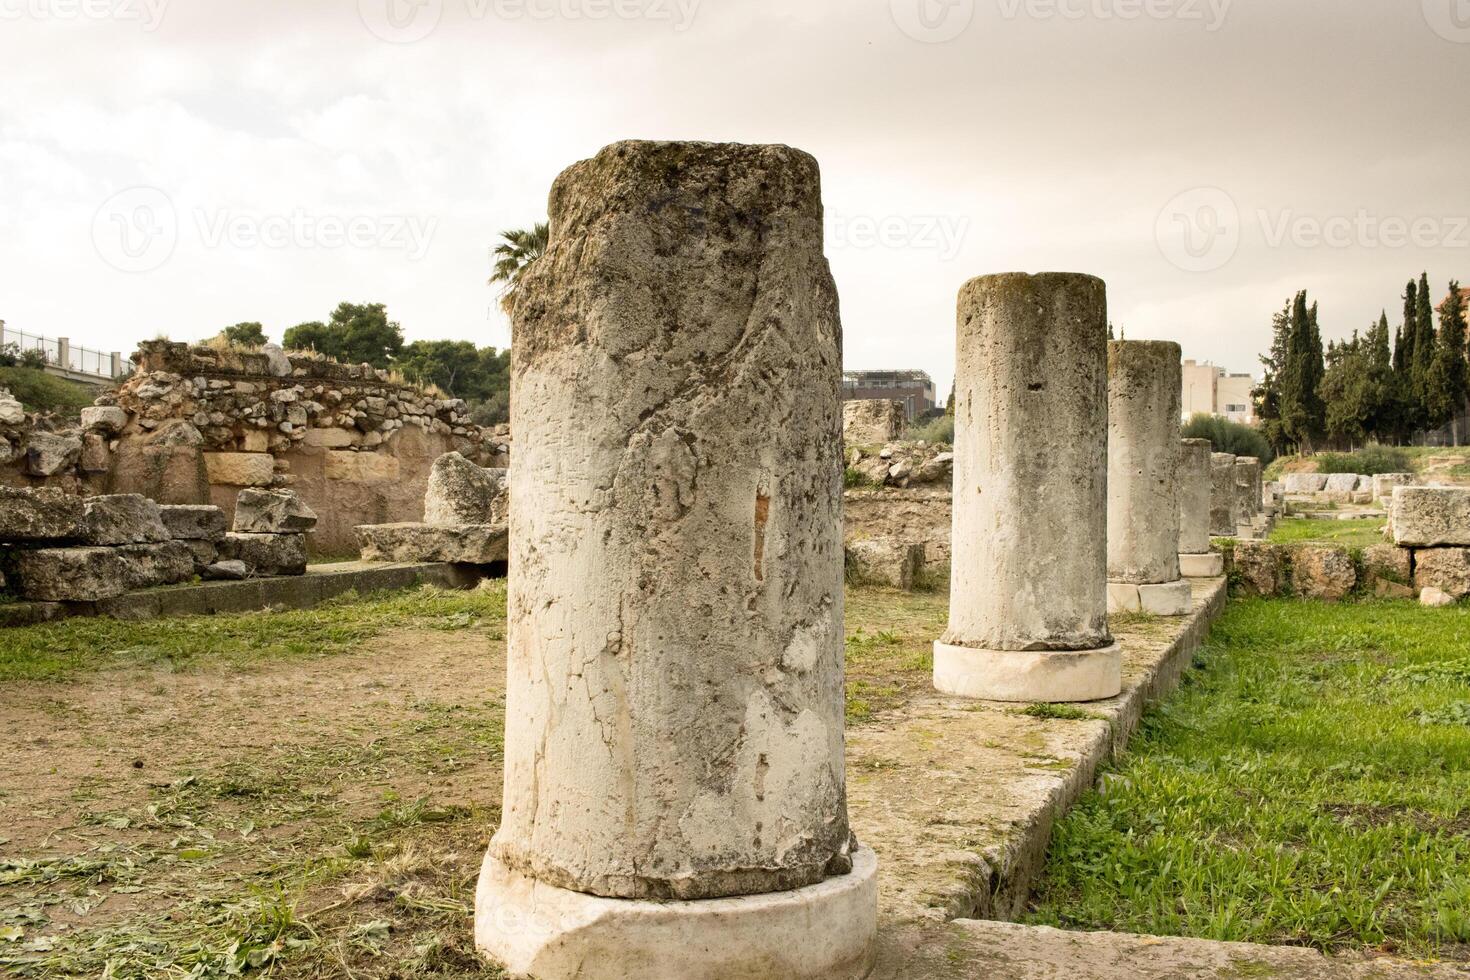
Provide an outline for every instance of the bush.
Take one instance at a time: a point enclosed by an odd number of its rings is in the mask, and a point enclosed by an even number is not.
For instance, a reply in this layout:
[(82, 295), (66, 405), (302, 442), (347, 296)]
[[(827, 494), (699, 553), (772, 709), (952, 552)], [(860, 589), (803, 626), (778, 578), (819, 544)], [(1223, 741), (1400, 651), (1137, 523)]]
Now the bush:
[(1212, 443), (1213, 451), (1260, 459), (1263, 468), (1272, 462), (1274, 454), (1267, 440), (1257, 429), (1216, 416), (1200, 413), (1192, 416), (1182, 429), (1182, 438), (1207, 439)]
[(923, 424), (909, 427), (900, 437), (905, 441), (924, 441), (930, 443), (937, 443), (952, 445), (954, 440), (954, 416), (941, 416)]
[(0, 365), (0, 388), (6, 388), (30, 412), (53, 412), (70, 419), (79, 417), (80, 409), (92, 405), (99, 390), (88, 385), (63, 379), (31, 368)]
[(1412, 472), (1412, 466), (1410, 456), (1401, 449), (1385, 446), (1370, 446), (1352, 453), (1324, 453), (1316, 456), (1317, 472), (1323, 474), (1335, 474), (1339, 473), (1371, 475), (1390, 473)]

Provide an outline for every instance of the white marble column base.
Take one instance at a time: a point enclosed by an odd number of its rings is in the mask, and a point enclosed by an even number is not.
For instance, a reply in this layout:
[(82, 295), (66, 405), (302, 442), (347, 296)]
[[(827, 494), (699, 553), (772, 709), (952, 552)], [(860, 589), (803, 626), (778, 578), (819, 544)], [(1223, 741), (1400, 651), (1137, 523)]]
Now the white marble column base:
[(952, 645), (936, 642), (934, 646), (934, 686), (939, 692), (975, 699), (1014, 702), (1068, 702), (1097, 700), (1117, 696), (1121, 690), (1121, 648), (1117, 643), (1097, 649), (1077, 651), (998, 651)]
[(1224, 574), (1224, 555), (1215, 551), (1201, 554), (1190, 554), (1180, 553), (1179, 558), (1181, 575), (1185, 578), (1207, 578), (1218, 577)]

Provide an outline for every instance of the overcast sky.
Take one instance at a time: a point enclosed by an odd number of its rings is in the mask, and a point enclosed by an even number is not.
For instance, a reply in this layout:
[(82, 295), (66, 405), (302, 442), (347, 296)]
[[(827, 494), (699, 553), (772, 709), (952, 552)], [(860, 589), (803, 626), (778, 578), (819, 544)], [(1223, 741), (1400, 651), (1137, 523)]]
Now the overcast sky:
[(10, 327), (127, 353), (143, 337), (203, 338), (238, 320), (260, 320), (277, 340), (288, 325), (325, 317), (340, 300), (385, 302), (410, 339), (448, 337), (506, 346), (510, 331), (486, 282), (496, 231), (543, 219), (548, 188), (560, 169), (624, 137), (791, 143), (821, 162), (830, 258), (840, 291), (848, 368), (923, 367), (947, 394), (952, 373), (955, 292), (968, 277), (997, 271), (1084, 271), (1107, 280), (1111, 318), (1133, 338), (1177, 339), (1188, 356), (1250, 371), (1268, 341), (1270, 315), (1296, 288), (1311, 290), (1329, 339), (1366, 326), (1385, 306), (1396, 324), (1404, 280), (1426, 269), (1439, 294), (1452, 276), (1470, 281), (1470, 2), (1464, 0), (302, 0), (0, 0), (0, 316)]

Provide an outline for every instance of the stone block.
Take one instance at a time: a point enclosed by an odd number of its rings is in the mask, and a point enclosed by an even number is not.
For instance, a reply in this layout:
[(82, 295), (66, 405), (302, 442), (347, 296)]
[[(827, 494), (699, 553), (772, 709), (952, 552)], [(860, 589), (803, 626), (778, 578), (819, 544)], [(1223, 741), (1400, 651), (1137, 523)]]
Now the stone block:
[(86, 541), (94, 545), (124, 545), (168, 541), (173, 537), (161, 521), (159, 504), (140, 494), (117, 494), (91, 497), (85, 500)]
[(88, 432), (83, 435), (83, 446), (78, 465), (81, 472), (90, 474), (105, 473), (111, 469), (111, 451), (106, 437), (96, 432)]
[(218, 557), (218, 548), (217, 543), (213, 541), (193, 539), (176, 539), (188, 549), (193, 557), (196, 571), (214, 563)]
[(455, 562), (485, 564), (507, 560), (507, 525), (432, 525), (420, 523), (381, 524), (355, 527), (363, 560), (403, 562)]
[(24, 598), (45, 601), (91, 602), (120, 595), (127, 591), (127, 561), (117, 548), (103, 547), (79, 547), (75, 548), (50, 548), (14, 552), (8, 571), (15, 588)]
[(1283, 556), (1279, 548), (1266, 542), (1256, 541), (1238, 541), (1234, 547), (1233, 567), (1237, 575), (1240, 590), (1243, 594), (1268, 597), (1277, 595), (1285, 584), (1285, 566)]
[(228, 522), (222, 508), (210, 505), (163, 505), (159, 507), (162, 523), (174, 539), (216, 542), (223, 538), (228, 529)]
[(1328, 481), (1328, 476), (1324, 474), (1310, 473), (1288, 473), (1283, 476), (1282, 482), (1286, 493), (1293, 494), (1303, 494), (1320, 492), (1325, 489)]
[(1372, 483), (1371, 489), (1373, 497), (1385, 505), (1391, 503), (1394, 488), (1400, 486), (1412, 486), (1417, 478), (1411, 473), (1386, 473), (1374, 475), (1371, 479)]
[(250, 533), (232, 532), (227, 534), (218, 549), (222, 560), (243, 562), (254, 576), (272, 576), (301, 575), (305, 573), (307, 562), (305, 535), (300, 533), (290, 534)]
[(11, 398), (0, 398), (0, 424), (21, 426), (25, 421), (26, 415), (22, 403)]
[(27, 438), (27, 472), (34, 476), (53, 476), (75, 467), (81, 457), (82, 441), (79, 436), (32, 431)]
[(885, 585), (906, 591), (914, 589), (925, 560), (925, 549), (923, 543), (912, 543), (889, 539), (864, 539), (848, 543), (845, 548), (845, 558), (848, 581), (857, 584)]
[(94, 406), (81, 409), (80, 422), (83, 429), (96, 431), (109, 435), (114, 435), (122, 431), (129, 422), (128, 411), (116, 406)]
[(849, 446), (877, 446), (896, 440), (900, 436), (906, 420), (903, 402), (897, 400), (877, 399), (846, 400), (843, 404), (843, 442)]
[(369, 452), (327, 451), (324, 472), (326, 479), (364, 483), (373, 482), (395, 481), (400, 478), (400, 464), (397, 457), (385, 453)]
[(1412, 581), (1412, 550), (1386, 543), (1369, 546), (1363, 550), (1362, 557), (1364, 584), (1369, 587), (1376, 588), (1378, 582), (1383, 581), (1406, 585)]
[(1411, 547), (1470, 546), (1470, 488), (1456, 487), (1399, 487), (1394, 490), (1390, 516), (1394, 544)]
[(449, 452), (437, 458), (432, 466), (424, 499), (424, 523), (437, 525), (506, 524), (509, 518), (509, 503), (507, 471), (502, 469), (489, 469), (476, 465), (457, 452)]
[(356, 433), (340, 428), (311, 428), (307, 430), (303, 438), (303, 443), (308, 447), (328, 449), (340, 449), (353, 445), (359, 438)]
[(1306, 545), (1295, 548), (1292, 553), (1291, 576), (1293, 591), (1298, 595), (1306, 598), (1336, 602), (1350, 594), (1357, 584), (1357, 576), (1355, 564), (1345, 548)]
[(150, 588), (158, 586), (176, 584), (192, 578), (195, 571), (194, 554), (184, 541), (165, 541), (160, 543), (122, 545), (116, 549), (124, 561), (124, 581), (129, 590)]
[(242, 533), (275, 534), (292, 534), (305, 532), (314, 528), (318, 517), (293, 490), (267, 490), (248, 488), (241, 491), (238, 497), (234, 517), (233, 530)]
[(1187, 554), (1181, 553), (1179, 557), (1181, 574), (1186, 578), (1203, 578), (1218, 577), (1224, 574), (1224, 555), (1216, 552), (1197, 554)]
[(85, 532), (83, 498), (51, 489), (25, 489), (0, 486), (0, 542), (15, 543), (30, 543), (80, 540)]
[(249, 567), (241, 560), (225, 560), (209, 564), (200, 570), (201, 577), (207, 581), (235, 581), (247, 579), (249, 575)]
[(270, 444), (270, 435), (268, 431), (258, 428), (244, 430), (240, 437), (240, 450), (245, 453), (268, 453)]
[(1322, 490), (1338, 493), (1351, 493), (1356, 490), (1362, 477), (1356, 474), (1339, 474), (1327, 474)]
[(1456, 547), (1415, 550), (1413, 582), (1420, 589), (1435, 588), (1458, 600), (1470, 595), (1470, 548)]
[(270, 453), (244, 452), (203, 453), (209, 484), (216, 485), (251, 487), (264, 487), (270, 485), (275, 475), (274, 458)]
[(1422, 590), (1418, 599), (1423, 606), (1434, 608), (1442, 608), (1454, 605), (1457, 601), (1454, 597), (1435, 587), (1430, 587)]

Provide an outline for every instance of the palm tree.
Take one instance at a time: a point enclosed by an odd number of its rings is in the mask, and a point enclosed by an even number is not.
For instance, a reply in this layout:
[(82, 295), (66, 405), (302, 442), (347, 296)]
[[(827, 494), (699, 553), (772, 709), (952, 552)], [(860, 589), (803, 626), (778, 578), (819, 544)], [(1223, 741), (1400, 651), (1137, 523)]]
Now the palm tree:
[(513, 305), (515, 293), (521, 276), (530, 263), (542, 255), (546, 249), (549, 237), (549, 226), (544, 222), (535, 224), (530, 230), (518, 229), (501, 231), (502, 243), (495, 247), (493, 254), (496, 258), (490, 283), (501, 282), (505, 284), (501, 294), (501, 307), (509, 314)]

